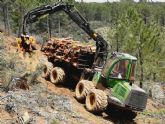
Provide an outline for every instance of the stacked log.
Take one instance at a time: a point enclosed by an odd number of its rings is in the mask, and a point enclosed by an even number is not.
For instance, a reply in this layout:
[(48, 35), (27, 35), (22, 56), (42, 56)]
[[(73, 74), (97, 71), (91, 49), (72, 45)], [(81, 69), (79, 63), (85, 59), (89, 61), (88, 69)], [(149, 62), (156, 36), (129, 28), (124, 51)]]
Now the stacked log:
[(68, 63), (79, 69), (90, 68), (92, 65), (94, 60), (94, 56), (96, 51), (96, 47), (92, 45), (86, 44), (84, 44), (79, 41), (74, 41), (73, 39), (69, 38), (51, 38), (50, 40), (46, 42), (46, 43), (43, 47), (43, 51), (48, 58), (49, 59), (53, 60), (53, 62), (59, 61), (63, 62)]

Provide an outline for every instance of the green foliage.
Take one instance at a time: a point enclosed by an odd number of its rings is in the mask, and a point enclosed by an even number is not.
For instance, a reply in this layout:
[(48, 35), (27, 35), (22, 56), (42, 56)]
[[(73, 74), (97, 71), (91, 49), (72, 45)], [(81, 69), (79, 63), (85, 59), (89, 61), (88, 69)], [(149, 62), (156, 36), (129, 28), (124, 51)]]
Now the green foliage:
[[(159, 63), (160, 62), (161, 62), (163, 58), (164, 54), (164, 48), (162, 47), (164, 43), (164, 34), (163, 27), (157, 23), (156, 22), (153, 18), (147, 19), (149, 14), (148, 9), (145, 13), (141, 8), (145, 9), (140, 5), (138, 6), (134, 6), (128, 7), (127, 12), (125, 13), (117, 19), (116, 23), (113, 27), (113, 35), (111, 32), (110, 37), (113, 41), (113, 46), (118, 50), (122, 52), (127, 52), (131, 54), (136, 56), (138, 59), (137, 75), (142, 82), (145, 79), (152, 79), (157, 80), (155, 79), (161, 80), (163, 79), (161, 75), (161, 70), (163, 70), (164, 66), (162, 68)], [(147, 17), (146, 15), (147, 12)]]
[[(165, 81), (165, 45), (164, 38), (165, 40), (165, 28), (164, 30), (165, 22), (165, 3), (148, 3), (143, 1), (139, 3), (135, 3), (131, 0), (121, 0), (121, 2), (117, 2), (111, 3), (107, 2), (103, 3), (79, 3), (74, 0), (63, 0), (69, 3), (73, 3), (85, 19), (95, 28), (100, 28), (100, 26), (109, 26), (110, 28), (108, 35), (109, 35), (109, 42), (112, 46), (112, 51), (127, 52), (137, 57), (138, 58), (137, 75), (139, 80), (142, 75), (140, 74), (143, 73), (144, 79), (152, 79), (160, 81)], [(17, 35), (21, 33), (22, 23), (25, 13), (32, 9), (42, 5), (54, 5), (59, 0), (0, 0), (0, 22), (4, 22), (4, 16), (3, 9), (4, 5), (8, 5), (9, 9), (9, 19), (10, 27), (13, 33), (17, 34)], [(56, 13), (49, 16), (50, 22), (49, 26), (52, 30), (52, 35), (58, 37), (66, 37), (70, 36), (80, 40), (84, 33), (77, 25), (73, 23), (69, 17), (65, 13)], [(29, 26), (30, 33), (39, 34), (41, 37), (46, 38), (48, 37), (48, 22), (47, 18), (44, 18)], [(94, 24), (99, 21), (102, 25)], [(143, 69), (142, 71), (141, 66)]]

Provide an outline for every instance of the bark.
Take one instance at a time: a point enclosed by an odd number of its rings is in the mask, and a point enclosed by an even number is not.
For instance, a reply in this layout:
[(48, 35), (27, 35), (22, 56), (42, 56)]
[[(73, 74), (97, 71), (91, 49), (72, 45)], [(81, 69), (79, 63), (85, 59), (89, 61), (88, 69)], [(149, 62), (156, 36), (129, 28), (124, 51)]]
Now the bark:
[(52, 33), (51, 24), (51, 16), (47, 16), (47, 28), (48, 34), (50, 39), (51, 37), (51, 31)]
[(116, 35), (117, 40), (116, 38), (116, 51), (119, 52), (119, 44), (118, 33)]
[(59, 31), (58, 32), (60, 37), (61, 35), (61, 26), (60, 22), (61, 24), (60, 20), (59, 18)]
[(6, 10), (5, 12), (6, 8), (4, 4), (3, 7), (3, 18), (4, 16), (3, 21), (4, 21), (5, 33), (6, 31), (7, 26), (6, 23)]
[(23, 15), (21, 13), (21, 18), (19, 20), (19, 25), (18, 32), (18, 36), (20, 36), (22, 32), (22, 25), (23, 19)]
[(20, 16), (19, 23), (18, 32), (18, 36), (22, 35), (21, 34), (22, 28), (22, 23), (23, 19), (22, 15), (23, 15), (21, 10), (22, 10), (21, 6), (19, 6), (19, 9), (21, 13)]
[(163, 27), (165, 24), (165, 20), (163, 16), (161, 18), (161, 22), (160, 22)]
[(156, 73), (153, 73), (153, 80), (155, 83), (156, 79)]
[(20, 18), (18, 24), (19, 22), (18, 35), (19, 36), (20, 36), (22, 32), (22, 27), (23, 27), (22, 23), (23, 25), (24, 12), (22, 6), (21, 8), (21, 4), (19, 7), (20, 13)]
[(4, 20), (3, 18), (4, 22), (5, 31), (9, 36), (10, 32), (10, 28), (9, 19), (8, 4), (6, 2), (3, 6), (3, 12)]
[(7, 30), (8, 36), (10, 34), (10, 30), (9, 17), (8, 5), (7, 4), (6, 11), (6, 15), (7, 23), (6, 21), (7, 25)]
[(143, 82), (144, 76), (143, 72), (144, 74), (143, 67), (143, 61), (141, 48), (139, 48), (139, 52), (138, 50), (139, 54), (139, 58), (140, 64), (140, 86), (142, 89), (143, 86)]

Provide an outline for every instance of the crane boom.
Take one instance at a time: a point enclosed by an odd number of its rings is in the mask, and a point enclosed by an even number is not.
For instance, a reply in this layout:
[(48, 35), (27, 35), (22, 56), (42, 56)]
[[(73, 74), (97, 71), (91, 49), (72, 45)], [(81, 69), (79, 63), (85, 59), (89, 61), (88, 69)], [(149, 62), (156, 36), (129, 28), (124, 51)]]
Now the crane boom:
[(94, 63), (94, 67), (103, 67), (107, 58), (108, 52), (108, 46), (107, 42), (103, 39), (103, 37), (90, 28), (90, 24), (84, 19), (76, 8), (72, 5), (65, 3), (62, 1), (54, 5), (53, 6), (49, 5), (39, 7), (30, 11), (24, 16), (23, 27), (23, 33), (26, 34), (26, 30), (27, 24), (35, 22), (40, 18), (43, 16), (47, 15), (52, 14), (59, 11), (64, 11), (75, 23), (89, 35), (92, 39), (96, 41), (96, 51)]

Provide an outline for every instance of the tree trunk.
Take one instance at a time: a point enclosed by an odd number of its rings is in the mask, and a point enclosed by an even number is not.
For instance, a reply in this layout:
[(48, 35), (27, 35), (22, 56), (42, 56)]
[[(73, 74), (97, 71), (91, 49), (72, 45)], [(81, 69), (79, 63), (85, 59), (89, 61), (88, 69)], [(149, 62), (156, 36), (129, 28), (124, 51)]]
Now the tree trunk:
[(116, 51), (119, 52), (119, 44), (118, 33), (116, 35)]
[(19, 5), (20, 17), (18, 20), (19, 25), (18, 23), (19, 27), (18, 28), (18, 35), (19, 37), (22, 33), (22, 29), (23, 25), (22, 26), (24, 16), (24, 12), (22, 7), (20, 6), (22, 5)]
[(163, 16), (161, 18), (161, 22), (160, 22), (163, 27), (165, 24), (165, 20)]
[(6, 8), (4, 4), (3, 6), (3, 15), (4, 19), (3, 17), (5, 31), (6, 32), (7, 25), (6, 22), (6, 10), (5, 12)]
[(139, 53), (140, 68), (140, 86), (142, 89), (143, 85), (143, 81), (144, 77), (143, 72), (143, 61), (141, 48), (140, 47), (138, 51)]
[(10, 27), (9, 18), (8, 5), (6, 7), (6, 17), (7, 23), (6, 21), (7, 25), (7, 33), (9, 36), (10, 32)]
[(47, 29), (49, 38), (51, 38), (51, 18), (49, 14), (47, 17)]
[(4, 22), (5, 31), (9, 36), (10, 32), (10, 27), (9, 22), (9, 18), (8, 13), (9, 15), (8, 10), (8, 6), (9, 5), (5, 4), (3, 6), (3, 12), (4, 20), (3, 18)]
[(153, 80), (155, 83), (156, 79), (156, 73), (153, 73)]
[(59, 32), (58, 30), (59, 36), (61, 36), (61, 29), (60, 18), (59, 20)]
[(19, 20), (19, 24), (18, 35), (19, 37), (22, 33), (22, 28), (23, 24), (22, 26), (23, 19), (23, 15), (22, 13)]

